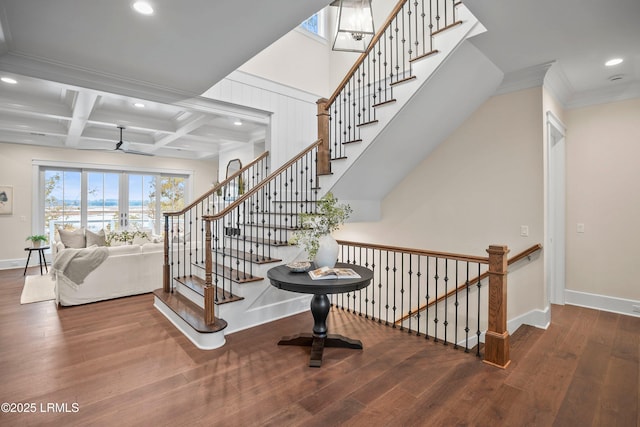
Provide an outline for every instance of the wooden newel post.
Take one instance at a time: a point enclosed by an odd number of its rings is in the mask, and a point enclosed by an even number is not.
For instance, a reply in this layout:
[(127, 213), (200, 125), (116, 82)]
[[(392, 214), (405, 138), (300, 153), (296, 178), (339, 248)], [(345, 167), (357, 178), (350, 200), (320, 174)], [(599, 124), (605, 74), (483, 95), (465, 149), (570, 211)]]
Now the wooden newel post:
[(204, 262), (204, 322), (208, 325), (212, 325), (216, 322), (215, 309), (215, 300), (216, 292), (211, 279), (213, 267), (213, 264), (211, 260), (211, 220), (207, 218), (204, 218), (204, 227), (205, 231), (204, 244), (204, 251), (205, 255)]
[(169, 253), (169, 217), (165, 215), (164, 228), (164, 246), (163, 269), (163, 292), (170, 292), (170, 276)]
[(507, 256), (509, 251), (507, 246), (491, 245), (487, 251), (489, 255), (489, 298), (488, 327), (485, 337), (485, 349), (484, 362), (502, 368), (506, 368), (510, 363), (509, 334), (507, 328)]
[(318, 175), (326, 175), (331, 173), (330, 152), (329, 127), (330, 119), (330, 114), (327, 109), (328, 105), (327, 106), (328, 99), (322, 98), (317, 101), (318, 140), (322, 141), (318, 149), (317, 172)]
[(211, 220), (205, 218), (205, 244), (204, 248), (205, 252), (205, 277), (204, 300), (205, 322), (207, 325), (211, 325), (215, 323), (215, 289), (212, 284), (212, 252), (211, 254), (212, 247), (211, 243), (212, 239), (211, 226)]

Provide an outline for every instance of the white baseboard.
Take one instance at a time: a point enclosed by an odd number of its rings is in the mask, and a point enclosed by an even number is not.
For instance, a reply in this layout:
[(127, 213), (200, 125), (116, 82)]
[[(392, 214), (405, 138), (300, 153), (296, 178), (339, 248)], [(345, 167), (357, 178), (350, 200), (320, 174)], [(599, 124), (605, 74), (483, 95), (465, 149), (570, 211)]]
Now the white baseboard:
[(569, 290), (565, 290), (565, 304), (573, 305), (600, 310), (638, 317), (640, 317), (640, 312), (634, 312), (633, 309), (634, 306), (640, 307), (640, 301), (609, 296)]
[(538, 309), (532, 310), (528, 312), (509, 320), (507, 323), (507, 328), (510, 334), (513, 334), (520, 326), (524, 324), (536, 327), (542, 329), (547, 329), (551, 321), (551, 315), (550, 306), (547, 306), (544, 310)]
[[(20, 268), (24, 269), (26, 262), (27, 258), (25, 256), (24, 258), (14, 259), (8, 259), (0, 260), (0, 270), (13, 269)], [(31, 257), (29, 264), (30, 267), (39, 266), (38, 254), (34, 252)], [(45, 259), (48, 266), (51, 266), (51, 253), (45, 253)]]
[[(551, 320), (551, 315), (550, 306), (547, 306), (544, 310), (538, 309), (532, 310), (528, 312), (509, 320), (507, 323), (507, 329), (510, 336), (521, 326), (525, 324), (542, 329), (547, 329)], [(478, 339), (475, 335), (470, 338), (468, 344), (470, 348), (474, 347), (478, 341)], [(482, 332), (479, 339), (480, 342), (485, 342), (485, 332)], [(460, 341), (457, 345), (464, 346), (464, 341)]]
[(0, 260), (0, 270), (10, 269), (23, 268), (25, 267), (26, 259), (27, 258), (23, 258), (21, 259), (12, 259)]

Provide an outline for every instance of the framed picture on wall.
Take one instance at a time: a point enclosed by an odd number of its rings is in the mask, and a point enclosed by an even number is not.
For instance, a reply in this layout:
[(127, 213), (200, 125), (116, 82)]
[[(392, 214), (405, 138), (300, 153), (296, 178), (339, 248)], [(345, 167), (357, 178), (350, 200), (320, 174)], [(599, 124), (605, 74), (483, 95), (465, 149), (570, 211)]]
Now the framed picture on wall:
[(7, 215), (13, 213), (13, 187), (11, 186), (0, 185), (0, 215)]

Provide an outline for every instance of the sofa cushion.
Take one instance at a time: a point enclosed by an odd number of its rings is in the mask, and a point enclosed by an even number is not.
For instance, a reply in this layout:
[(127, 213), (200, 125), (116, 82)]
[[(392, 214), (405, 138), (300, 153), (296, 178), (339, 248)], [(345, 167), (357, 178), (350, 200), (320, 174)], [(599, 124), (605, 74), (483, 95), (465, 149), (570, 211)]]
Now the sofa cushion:
[(142, 245), (142, 251), (143, 253), (162, 252), (164, 251), (164, 243), (146, 243)]
[(141, 251), (141, 247), (138, 245), (132, 245), (126, 244), (119, 246), (113, 246), (109, 247), (109, 256), (114, 256), (134, 254), (139, 254)]
[(60, 228), (59, 227), (58, 232), (61, 241), (66, 248), (85, 248), (86, 246), (85, 234), (83, 229), (79, 229), (71, 231)]
[(106, 239), (104, 230), (100, 230), (99, 232), (95, 233), (87, 229), (86, 232), (86, 245), (87, 247), (95, 245), (100, 246), (106, 246)]

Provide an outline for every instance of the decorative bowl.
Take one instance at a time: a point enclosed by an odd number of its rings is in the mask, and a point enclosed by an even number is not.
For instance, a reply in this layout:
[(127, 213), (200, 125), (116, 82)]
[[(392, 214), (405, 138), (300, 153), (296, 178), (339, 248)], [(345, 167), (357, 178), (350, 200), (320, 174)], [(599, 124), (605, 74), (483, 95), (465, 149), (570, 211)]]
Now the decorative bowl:
[(310, 262), (306, 261), (296, 261), (285, 265), (291, 270), (289, 271), (296, 272), (305, 272), (311, 266)]

